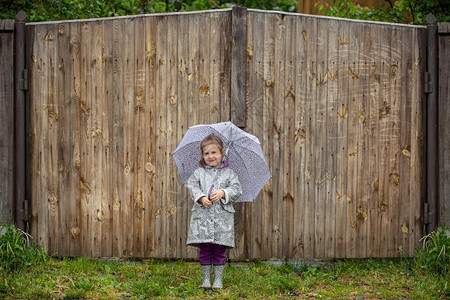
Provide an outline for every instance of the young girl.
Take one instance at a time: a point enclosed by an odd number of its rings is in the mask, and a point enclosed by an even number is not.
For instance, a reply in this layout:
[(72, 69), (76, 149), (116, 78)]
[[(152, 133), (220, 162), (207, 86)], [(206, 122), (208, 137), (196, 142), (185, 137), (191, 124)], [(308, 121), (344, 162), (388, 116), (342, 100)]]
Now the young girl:
[(222, 140), (215, 135), (211, 134), (202, 140), (200, 147), (202, 154), (202, 158), (199, 163), (199, 168), (192, 174), (187, 183), (191, 197), (194, 201), (187, 240), (188, 245), (199, 247), (199, 261), (201, 265), (203, 277), (202, 289), (211, 289), (211, 275), (212, 265), (214, 265), (214, 282), (212, 288), (219, 289), (223, 288), (222, 278), (226, 260), (225, 249), (235, 247), (234, 236), (234, 210), (232, 203), (243, 193), (237, 176), (231, 168), (228, 168), (228, 163), (223, 159), (225, 153)]

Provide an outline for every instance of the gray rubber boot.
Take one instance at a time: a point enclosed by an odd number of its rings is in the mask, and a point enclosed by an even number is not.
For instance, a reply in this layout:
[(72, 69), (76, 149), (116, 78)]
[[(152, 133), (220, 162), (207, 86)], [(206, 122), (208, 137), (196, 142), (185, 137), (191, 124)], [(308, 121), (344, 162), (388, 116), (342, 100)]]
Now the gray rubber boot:
[(202, 274), (203, 278), (203, 282), (201, 287), (205, 290), (207, 290), (211, 289), (211, 271), (212, 265), (201, 265)]
[(222, 289), (223, 287), (223, 274), (225, 266), (226, 265), (214, 265), (214, 278), (213, 289)]

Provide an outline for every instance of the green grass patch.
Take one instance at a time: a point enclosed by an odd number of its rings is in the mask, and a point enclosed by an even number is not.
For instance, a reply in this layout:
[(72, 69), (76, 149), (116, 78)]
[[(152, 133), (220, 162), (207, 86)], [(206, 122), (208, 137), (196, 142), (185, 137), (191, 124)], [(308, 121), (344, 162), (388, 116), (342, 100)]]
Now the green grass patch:
[(163, 298), (256, 299), (273, 299), (298, 297), (305, 298), (397, 298), (443, 299), (450, 297), (450, 290), (448, 284), (450, 278), (448, 274), (417, 272), (414, 268), (415, 264), (413, 258), (395, 259), (363, 259), (337, 260), (318, 267), (305, 264), (295, 264), (287, 262), (280, 266), (267, 265), (260, 263), (252, 263), (226, 266), (224, 277), (224, 289), (219, 291), (204, 291), (200, 288), (201, 282), (201, 270), (199, 264), (180, 261), (171, 262), (154, 260), (137, 262), (123, 261), (101, 261), (82, 258), (68, 259), (49, 258), (47, 262), (14, 272), (0, 272), (0, 297), (7, 298), (129, 298), (135, 299)]
[(6, 238), (2, 237), (0, 246), (2, 258), (0, 262), (0, 297), (8, 299), (71, 298), (88, 298), (115, 299), (119, 298), (142, 299), (161, 299), (174, 298), (197, 299), (286, 299), (297, 298), (320, 299), (364, 299), (368, 298), (383, 299), (450, 299), (449, 250), (449, 229), (440, 229), (424, 238), (415, 258), (381, 259), (348, 259), (334, 260), (318, 266), (302, 262), (287, 261), (277, 266), (257, 260), (248, 263), (228, 264), (224, 274), (224, 289), (217, 291), (203, 291), (200, 287), (202, 280), (200, 264), (182, 261), (127, 259), (116, 261), (110, 261), (81, 258), (55, 258), (46, 256), (43, 252), (29, 243), (29, 236), (11, 227)]

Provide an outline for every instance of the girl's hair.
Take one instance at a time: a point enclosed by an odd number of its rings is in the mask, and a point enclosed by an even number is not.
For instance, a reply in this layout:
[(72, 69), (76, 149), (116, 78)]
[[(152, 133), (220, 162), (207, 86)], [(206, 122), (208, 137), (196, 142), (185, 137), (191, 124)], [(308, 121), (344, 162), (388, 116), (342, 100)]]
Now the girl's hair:
[(200, 144), (200, 148), (202, 155), (202, 157), (200, 161), (199, 160), (199, 165), (200, 167), (204, 167), (208, 164), (204, 161), (203, 154), (203, 148), (208, 145), (212, 144), (216, 144), (218, 147), (220, 151), (222, 151), (224, 147), (223, 145), (223, 141), (217, 136), (212, 133), (205, 137)]

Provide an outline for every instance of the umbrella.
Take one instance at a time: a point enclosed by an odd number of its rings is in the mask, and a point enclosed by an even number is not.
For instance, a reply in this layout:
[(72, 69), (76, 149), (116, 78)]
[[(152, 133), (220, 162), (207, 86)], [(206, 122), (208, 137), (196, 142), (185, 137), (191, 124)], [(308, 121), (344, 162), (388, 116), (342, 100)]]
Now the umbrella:
[(246, 132), (239, 128), (231, 122), (223, 122), (221, 123), (196, 125), (188, 128), (186, 133), (172, 155), (175, 161), (180, 175), (182, 184), (185, 185), (188, 179), (198, 167), (198, 163), (202, 156), (200, 148), (200, 144), (204, 137), (212, 133), (216, 135), (222, 139), (226, 151), (225, 158), (229, 165), (237, 175), (241, 184), (243, 193), (237, 200), (237, 202), (252, 202), (266, 183), (271, 177), (260, 143), (257, 137)]

